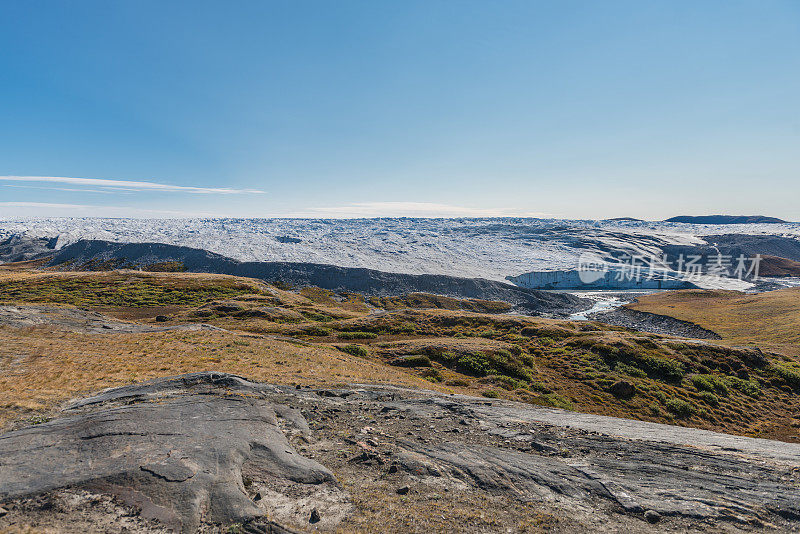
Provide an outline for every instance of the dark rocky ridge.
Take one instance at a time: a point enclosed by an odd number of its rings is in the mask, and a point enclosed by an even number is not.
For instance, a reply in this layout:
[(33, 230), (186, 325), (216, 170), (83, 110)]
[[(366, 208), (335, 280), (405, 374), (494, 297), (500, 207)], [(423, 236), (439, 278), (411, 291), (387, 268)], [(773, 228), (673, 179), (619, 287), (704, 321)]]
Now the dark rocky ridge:
[(702, 236), (704, 240), (708, 242), (710, 246), (719, 248), (725, 254), (736, 254), (740, 253), (749, 256), (757, 254), (764, 256), (774, 256), (800, 262), (800, 241), (796, 238), (774, 235), (719, 234)]
[(671, 222), (695, 224), (745, 224), (768, 223), (785, 223), (788, 222), (774, 217), (762, 216), (744, 216), (722, 215), (708, 215), (704, 216), (677, 216), (665, 220), (665, 222)]
[(682, 255), (687, 260), (693, 256), (700, 256), (699, 264), (706, 267), (713, 265), (721, 255), (729, 260), (729, 275), (735, 276), (739, 258), (743, 256), (746, 260), (745, 266), (748, 270), (751, 266), (751, 260), (757, 255), (762, 256), (759, 265), (759, 276), (796, 276), (796, 272), (800, 272), (795, 262), (800, 262), (800, 240), (790, 237), (770, 235), (722, 234), (702, 236), (708, 244), (704, 245), (663, 245), (661, 249), (671, 263), (675, 264)]
[[(274, 532), (283, 527), (263, 520), (266, 515), (288, 528), (348, 528), (354, 503), (330, 473), (334, 471), (355, 486), (396, 487), (408, 507), (423, 506), (429, 498), (490, 495), (500, 503), (485, 512), (498, 518), (491, 529), (472, 529), (477, 532), (518, 527), (519, 516), (500, 517), (509, 502), (528, 503), (561, 519), (560, 532), (641, 532), (707, 529), (717, 532), (735, 530), (796, 530), (800, 525), (800, 489), (795, 483), (800, 457), (799, 445), (719, 434), (713, 432), (535, 407), (516, 403), (385, 387), (314, 390), (254, 383), (226, 374), (196, 373), (113, 389), (70, 405), (59, 419), (0, 435), (0, 502), (9, 512), (0, 525), (39, 516), (30, 499), (55, 492), (84, 490), (113, 495), (144, 515), (189, 532), (206, 523), (244, 524), (248, 532)], [(463, 531), (466, 525), (453, 522), (448, 531)], [(154, 530), (142, 525), (137, 531)]]
[(353, 291), (369, 296), (396, 296), (416, 292), (432, 293), (453, 297), (503, 301), (513, 305), (518, 312), (563, 316), (591, 307), (591, 302), (571, 295), (526, 289), (499, 282), (482, 279), (470, 279), (439, 275), (412, 275), (386, 272), (362, 268), (350, 268), (310, 263), (274, 262), (242, 262), (204, 250), (158, 243), (121, 243), (93, 240), (77, 242), (58, 251), (50, 262), (51, 266), (78, 268), (89, 262), (118, 260), (117, 265), (131, 264), (146, 265), (173, 261), (182, 263), (187, 271), (224, 274), (262, 279), (269, 282), (279, 282), (295, 286), (313, 286), (335, 291)]
[(614, 326), (620, 326), (639, 331), (697, 339), (712, 339), (717, 340), (722, 339), (720, 335), (691, 322), (680, 320), (673, 317), (630, 309), (623, 307), (606, 312), (588, 314), (589, 319)]
[[(758, 277), (771, 277), (800, 276), (800, 240), (793, 237), (773, 235), (722, 234), (701, 236), (708, 244), (696, 245), (678, 245), (659, 242), (651, 243), (637, 235), (636, 242), (641, 246), (654, 246), (661, 252), (653, 257), (665, 257), (671, 268), (687, 270), (680, 262), (681, 257), (687, 262), (699, 257), (695, 264), (701, 266), (707, 274), (721, 254), (727, 261), (727, 276), (738, 277), (737, 269), (740, 256), (745, 258), (742, 278), (750, 280), (754, 276), (749, 272), (754, 257), (760, 254)], [(636, 277), (618, 276), (619, 270), (630, 264), (630, 258), (623, 246), (613, 249), (587, 241), (574, 243), (576, 248), (585, 248), (609, 257), (609, 271), (594, 282), (586, 283), (580, 279), (578, 270), (568, 271), (544, 271), (527, 273), (507, 278), (518, 285), (539, 289), (570, 289), (575, 290), (598, 289), (636, 289), (643, 288), (684, 289), (697, 287), (693, 282), (683, 279), (679, 273), (671, 272), (659, 277), (665, 280), (652, 279), (648, 276)], [(616, 237), (621, 243), (632, 242), (633, 237), (618, 233)], [(640, 261), (647, 266), (649, 258), (644, 256)], [(759, 285), (759, 290), (769, 289)], [(778, 284), (771, 289), (783, 287)]]
[(57, 238), (33, 238), (24, 236), (14, 235), (5, 240), (0, 241), (0, 263), (4, 263), (26, 261), (39, 258), (54, 253)]
[(762, 260), (759, 269), (759, 277), (800, 277), (800, 262), (779, 257), (771, 256), (762, 256)]

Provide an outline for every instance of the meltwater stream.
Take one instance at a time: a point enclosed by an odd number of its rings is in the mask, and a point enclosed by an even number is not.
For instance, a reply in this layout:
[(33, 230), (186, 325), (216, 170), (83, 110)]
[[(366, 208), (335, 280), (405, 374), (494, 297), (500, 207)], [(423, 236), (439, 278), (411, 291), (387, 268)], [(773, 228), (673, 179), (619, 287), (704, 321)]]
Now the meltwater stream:
[(569, 320), (582, 321), (589, 320), (591, 315), (598, 313), (611, 311), (623, 305), (633, 301), (639, 296), (658, 292), (658, 290), (646, 290), (626, 291), (622, 292), (618, 291), (601, 291), (579, 292), (572, 292), (572, 294), (578, 297), (592, 300), (594, 303), (590, 309), (574, 313), (569, 316)]

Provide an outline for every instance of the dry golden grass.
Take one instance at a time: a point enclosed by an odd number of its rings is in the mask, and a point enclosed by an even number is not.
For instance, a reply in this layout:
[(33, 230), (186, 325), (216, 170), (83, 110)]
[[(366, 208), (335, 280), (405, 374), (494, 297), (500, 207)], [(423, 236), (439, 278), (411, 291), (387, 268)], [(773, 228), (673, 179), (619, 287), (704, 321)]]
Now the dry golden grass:
[(113, 281), (132, 276), (155, 280), (169, 281), (176, 284), (184, 283), (189, 285), (195, 281), (206, 282), (231, 281), (266, 286), (263, 282), (254, 279), (221, 274), (205, 273), (182, 273), (160, 272), (148, 272), (133, 270), (99, 271), (95, 272), (75, 271), (43, 271), (30, 269), (28, 261), (27, 263), (7, 264), (0, 265), (0, 281), (20, 279), (29, 280), (69, 280), (80, 279), (100, 281)]
[(29, 272), (34, 269), (38, 269), (44, 267), (48, 262), (50, 258), (42, 258), (40, 259), (0, 264), (0, 275), (5, 272), (24, 271)]
[(160, 377), (198, 371), (216, 371), (232, 373), (256, 380), (278, 384), (329, 385), (352, 383), (380, 383), (452, 391), (447, 388), (377, 362), (351, 356), (326, 346), (309, 346), (262, 337), (250, 337), (224, 332), (168, 332), (149, 334), (117, 334), (99, 335), (81, 334), (40, 328), (16, 329), (0, 326), (0, 429), (14, 419), (36, 416), (71, 398), (105, 388)]
[(1, 271), (0, 276), (0, 302), (40, 302), (77, 305), (86, 307), (101, 306), (128, 306), (133, 307), (171, 305), (196, 306), (212, 299), (229, 298), (248, 293), (260, 293), (267, 288), (266, 284), (250, 279), (218, 275), (170, 273), (145, 273), (138, 271), (123, 271), (92, 273), (56, 273)]
[[(503, 398), (594, 413), (663, 422), (797, 441), (800, 422), (794, 419), (800, 399), (800, 372), (777, 355), (743, 369), (748, 353), (710, 345), (695, 345), (599, 324), (438, 309), (401, 309), (372, 314), (361, 296), (309, 289), (298, 292), (281, 290), (259, 281), (222, 275), (129, 272), (51, 273), (0, 270), (0, 301), (15, 302), (12, 293), (3, 294), (3, 279), (35, 302), (51, 302), (64, 305), (77, 298), (96, 311), (139, 322), (162, 325), (204, 322), (230, 330), (226, 332), (171, 331), (152, 334), (81, 334), (43, 328), (17, 330), (0, 326), (0, 426), (19, 419), (34, 422), (64, 400), (105, 388), (153, 378), (203, 370), (228, 372), (265, 382), (318, 386), (359, 383), (382, 383)], [(721, 292), (676, 292), (653, 296), (670, 300), (659, 313), (669, 313), (679, 307), (696, 312), (700, 298), (711, 322), (721, 313), (737, 313), (734, 297), (750, 310), (727, 335), (729, 345), (753, 341), (769, 349), (774, 338), (797, 349), (797, 292), (746, 296)], [(728, 385), (712, 395), (693, 381), (697, 373)], [(619, 398), (612, 393), (612, 385), (622, 379), (636, 386), (633, 398)], [(743, 333), (760, 313), (772, 313), (769, 325), (752, 328), (753, 338)], [(214, 293), (211, 288), (235, 289), (236, 295)], [(690, 412), (681, 415), (674, 403), (686, 403)], [(726, 335), (714, 324), (703, 325)], [(685, 318), (703, 324), (697, 317)]]
[(504, 302), (475, 299), (461, 299), (425, 293), (411, 293), (406, 295), (390, 297), (373, 297), (368, 300), (373, 306), (389, 310), (409, 308), (414, 309), (438, 309), (471, 311), (482, 313), (505, 313), (511, 310), (512, 306)]
[(568, 532), (572, 519), (563, 517), (559, 518), (543, 511), (540, 503), (526, 502), (504, 496), (494, 496), (471, 491), (453, 490), (443, 492), (435, 487), (417, 486), (414, 492), (402, 496), (395, 493), (396, 486), (386, 480), (353, 480), (336, 473), (350, 495), (356, 511), (352, 514), (335, 531), (339, 533), (374, 533), (377, 526), (383, 532), (443, 533), (457, 530), (485, 532), (499, 532), (509, 525), (514, 525), (513, 532), (528, 533), (551, 532), (558, 526)]
[(800, 356), (800, 288), (791, 288), (756, 294), (744, 294), (732, 291), (712, 291), (696, 290), (672, 291), (640, 297), (638, 302), (627, 306), (636, 310), (670, 316), (692, 322), (717, 333), (727, 342), (734, 344), (757, 344), (763, 347), (777, 350), (793, 356)]
[(313, 303), (329, 309), (332, 308), (339, 308), (339, 311), (344, 310), (360, 313), (368, 313), (370, 309), (362, 295), (355, 293), (348, 292), (338, 295), (332, 291), (314, 287), (307, 287), (299, 290), (299, 295), (303, 296)]
[(445, 337), (442, 338), (434, 337), (432, 338), (426, 338), (410, 339), (387, 342), (381, 344), (381, 348), (387, 352), (396, 351), (407, 354), (423, 353), (426, 350), (457, 351), (457, 352), (478, 351), (488, 351), (502, 349), (509, 349), (512, 345), (506, 342), (489, 339), (479, 338), (470, 338), (456, 339)]

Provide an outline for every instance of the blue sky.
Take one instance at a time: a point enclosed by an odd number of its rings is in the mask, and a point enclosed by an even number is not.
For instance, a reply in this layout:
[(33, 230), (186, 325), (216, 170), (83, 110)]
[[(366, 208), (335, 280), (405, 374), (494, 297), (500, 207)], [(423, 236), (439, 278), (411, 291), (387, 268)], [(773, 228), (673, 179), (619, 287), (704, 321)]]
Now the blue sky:
[(521, 215), (593, 218), (624, 216), (658, 219), (678, 214), (725, 213), (771, 215), (800, 221), (800, 2), (792, 1), (519, 1), (243, 1), (0, 1), (0, 217), (25, 215), (170, 217), (183, 216), (470, 216)]

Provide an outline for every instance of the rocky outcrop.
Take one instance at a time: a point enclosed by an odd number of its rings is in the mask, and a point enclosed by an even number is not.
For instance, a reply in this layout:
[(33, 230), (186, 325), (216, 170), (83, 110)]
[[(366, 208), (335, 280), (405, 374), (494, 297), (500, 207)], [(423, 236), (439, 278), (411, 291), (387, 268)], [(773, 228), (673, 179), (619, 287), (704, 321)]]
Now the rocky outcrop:
[[(377, 386), (336, 389), (316, 389), (259, 384), (226, 374), (197, 373), (113, 389), (72, 404), (54, 421), (0, 435), (0, 503), (8, 512), (0, 521), (21, 520), (33, 511), (26, 498), (73, 488), (114, 497), (155, 524), (139, 526), (139, 531), (152, 530), (162, 524), (190, 532), (203, 525), (243, 525), (247, 532), (280, 532), (284, 529), (370, 529), (352, 519), (359, 511), (331, 473), (335, 471), (352, 488), (377, 484), (404, 500), (406, 509), (426, 505), (428, 487), (438, 501), (459, 495), (490, 496), (481, 501), (487, 514), (501, 514), (508, 502), (530, 503), (536, 510), (562, 518), (570, 532), (689, 530), (700, 527), (794, 530), (800, 527), (800, 490), (796, 483), (800, 460), (800, 445), (720, 434), (701, 430), (562, 411), (509, 402)], [(515, 528), (516, 524), (495, 523), (493, 530)], [(451, 531), (463, 531), (464, 524), (451, 524)]]
[[(248, 522), (265, 514), (245, 492), (242, 471), (246, 470), (291, 483), (307, 485), (335, 484), (334, 477), (327, 468), (298, 454), (289, 443), (279, 426), (279, 418), (290, 426), (300, 421), (283, 406), (274, 406), (263, 397), (239, 395), (227, 389), (231, 386), (242, 387), (246, 382), (228, 375), (198, 374), (121, 388), (72, 404), (60, 419), (0, 435), (0, 502), (65, 487), (78, 486), (113, 495), (140, 510), (145, 517), (154, 518), (171, 528), (192, 533), (204, 522), (228, 524)], [(300, 422), (299, 431), (307, 428)]]
[(763, 256), (772, 256), (789, 259), (795, 261), (800, 261), (800, 240), (794, 237), (774, 235), (719, 234), (702, 236), (709, 246), (716, 247), (721, 253), (738, 257), (739, 253), (749, 257), (759, 254)]
[(708, 215), (704, 216), (677, 216), (665, 220), (665, 222), (670, 222), (696, 224), (753, 224), (776, 223), (784, 223), (788, 222), (778, 218), (766, 216), (744, 216), (722, 215)]
[(718, 340), (722, 339), (719, 334), (691, 322), (664, 315), (647, 312), (622, 307), (606, 312), (596, 313), (587, 315), (589, 319), (614, 326), (620, 326), (643, 332), (647, 332), (664, 335), (668, 335), (698, 339), (711, 339)]
[(0, 263), (4, 263), (26, 261), (40, 258), (53, 253), (57, 242), (57, 238), (34, 238), (21, 235), (13, 235), (0, 242)]
[(0, 305), (0, 325), (6, 325), (16, 328), (22, 328), (44, 326), (50, 326), (76, 332), (95, 334), (124, 333), (144, 333), (161, 332), (175, 330), (223, 330), (219, 328), (205, 324), (190, 324), (159, 327), (118, 320), (100, 313), (69, 306), (37, 304), (19, 304), (17, 305)]
[(691, 289), (699, 287), (691, 282), (682, 278), (679, 272), (667, 271), (657, 271), (655, 275), (649, 276), (647, 268), (641, 268), (641, 274), (624, 272), (624, 266), (608, 264), (605, 270), (597, 271), (568, 270), (562, 271), (537, 271), (506, 277), (513, 283), (526, 288), (546, 290), (603, 290), (614, 289), (618, 290), (661, 289)]
[(800, 262), (780, 257), (765, 255), (762, 258), (759, 268), (759, 277), (800, 277)]
[[(618, 251), (601, 250), (599, 255), (606, 258), (607, 264), (598, 263), (594, 271), (592, 264), (575, 266), (581, 269), (565, 270), (535, 271), (506, 278), (519, 286), (535, 289), (574, 289), (578, 290), (603, 289), (686, 289), (700, 287), (716, 287), (715, 281), (686, 275), (690, 269), (687, 265), (689, 261), (702, 269), (702, 274), (716, 274), (725, 277), (751, 279), (756, 272), (750, 272), (755, 255), (760, 255), (758, 277), (797, 276), (800, 272), (800, 240), (793, 237), (773, 235), (723, 234), (703, 236), (704, 244), (679, 244), (659, 243), (651, 256), (646, 255), (637, 257), (634, 265), (631, 256), (620, 255), (622, 247)], [(666, 259), (666, 265), (657, 265), (651, 270), (649, 266), (652, 258)], [(620, 241), (624, 243), (631, 238), (621, 237)], [(740, 258), (744, 258), (743, 271), (740, 265)]]
[[(674, 267), (681, 256), (688, 261), (692, 259), (696, 265), (703, 265), (704, 272), (708, 272), (708, 268), (722, 262), (723, 275), (736, 277), (741, 276), (749, 280), (755, 273), (759, 277), (796, 276), (800, 271), (800, 240), (793, 237), (770, 235), (723, 234), (702, 236), (708, 244), (698, 245), (665, 245), (661, 247), (663, 253)], [(757, 263), (758, 271), (750, 272), (755, 256), (761, 257)], [(744, 258), (744, 266), (740, 265), (740, 258)]]

